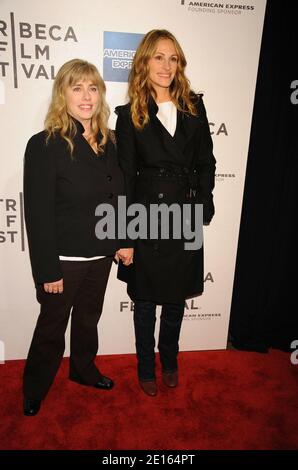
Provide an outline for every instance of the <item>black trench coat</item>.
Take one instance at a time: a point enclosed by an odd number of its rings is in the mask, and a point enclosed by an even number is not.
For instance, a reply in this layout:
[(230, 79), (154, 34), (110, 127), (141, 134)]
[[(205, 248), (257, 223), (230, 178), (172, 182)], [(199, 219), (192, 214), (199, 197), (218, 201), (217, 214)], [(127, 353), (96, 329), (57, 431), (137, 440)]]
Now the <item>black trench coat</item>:
[[(135, 202), (142, 203), (148, 208), (150, 204), (170, 203), (203, 203), (204, 224), (209, 224), (214, 214), (214, 209), (212, 191), (214, 187), (215, 163), (212, 141), (202, 95), (194, 97), (199, 115), (195, 116), (178, 111), (176, 132), (172, 138), (157, 117), (158, 108), (153, 98), (149, 104), (149, 122), (142, 131), (137, 131), (131, 120), (129, 104), (115, 108), (117, 115), (116, 134), (120, 166), (124, 174), (128, 205)], [(118, 271), (118, 278), (127, 283), (128, 293), (132, 299), (147, 300), (159, 303), (181, 303), (187, 298), (199, 295), (203, 292), (203, 248), (187, 252), (184, 248), (184, 240), (146, 240), (138, 239), (135, 243), (134, 263), (126, 268), (121, 262)], [(195, 197), (190, 195), (190, 187), (195, 191)]]

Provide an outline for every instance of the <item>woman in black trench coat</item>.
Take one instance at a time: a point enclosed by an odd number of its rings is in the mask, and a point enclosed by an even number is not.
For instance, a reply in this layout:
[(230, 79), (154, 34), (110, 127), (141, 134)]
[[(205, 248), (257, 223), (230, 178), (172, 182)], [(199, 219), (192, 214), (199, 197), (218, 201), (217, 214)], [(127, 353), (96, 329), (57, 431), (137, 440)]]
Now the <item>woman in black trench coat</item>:
[[(184, 72), (186, 64), (184, 53), (174, 36), (166, 30), (153, 30), (145, 35), (135, 54), (129, 80), (129, 104), (115, 108), (117, 114), (116, 135), (120, 165), (124, 173), (129, 204), (142, 203), (148, 210), (151, 204), (195, 204), (203, 204), (203, 222), (208, 226), (214, 214), (212, 190), (214, 186), (215, 163), (211, 136), (202, 97), (192, 92)], [(138, 239), (135, 244), (134, 263), (129, 266), (119, 265), (118, 277), (127, 283), (129, 296), (134, 300), (134, 320), (139, 380), (142, 390), (150, 396), (155, 396), (157, 392), (155, 371), (154, 336), (156, 304), (161, 304), (162, 308), (158, 346), (161, 360), (163, 382), (170, 387), (175, 387), (178, 383), (177, 361), (179, 336), (186, 298), (203, 294), (203, 249), (185, 250), (183, 237), (179, 240), (173, 238), (170, 226), (170, 239)]]

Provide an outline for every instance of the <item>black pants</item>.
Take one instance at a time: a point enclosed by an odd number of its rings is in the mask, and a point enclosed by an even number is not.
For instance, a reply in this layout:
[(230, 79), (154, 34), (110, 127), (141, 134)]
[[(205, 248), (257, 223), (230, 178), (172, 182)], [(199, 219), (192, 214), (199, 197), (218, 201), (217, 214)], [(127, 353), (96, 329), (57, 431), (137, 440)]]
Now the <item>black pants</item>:
[(95, 384), (100, 378), (100, 373), (94, 363), (98, 348), (98, 338), (97, 325), (101, 315), (103, 301), (112, 261), (112, 256), (97, 260), (87, 261), (61, 261), (64, 285), (64, 290), (62, 294), (45, 293), (43, 286), (37, 286), (37, 299), (41, 306), (40, 312), (29, 351), (24, 371), (23, 382), (24, 397), (31, 399), (44, 399), (55, 377), (62, 359), (65, 348), (65, 332), (71, 311), (70, 369), (69, 376), (72, 380), (89, 385)]
[[(136, 342), (136, 348), (138, 363), (138, 375), (141, 380), (151, 380), (155, 378), (155, 340), (154, 336), (156, 317), (156, 303), (148, 301), (135, 300), (134, 305), (134, 322)], [(163, 304), (160, 319), (160, 326), (158, 346), (162, 368), (163, 372), (172, 372), (177, 370), (177, 357), (179, 349), (179, 338), (184, 311), (184, 303), (182, 304)]]

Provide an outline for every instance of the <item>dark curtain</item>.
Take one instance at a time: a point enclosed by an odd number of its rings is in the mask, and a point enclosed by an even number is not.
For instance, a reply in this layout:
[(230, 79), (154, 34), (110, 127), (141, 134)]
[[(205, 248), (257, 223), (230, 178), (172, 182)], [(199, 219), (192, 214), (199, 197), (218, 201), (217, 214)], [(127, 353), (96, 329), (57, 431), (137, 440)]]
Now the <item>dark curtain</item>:
[(238, 349), (266, 352), (271, 347), (289, 351), (291, 343), (294, 339), (298, 339), (297, 270), (297, 196), (298, 174), (297, 170), (298, 148), (298, 104), (291, 103), (291, 95), (294, 91), (291, 87), (292, 81), (298, 80), (297, 63), (298, 65), (297, 30), (298, 11), (297, 2), (267, 0), (257, 80), (242, 210), (233, 292), (230, 322), (230, 340), (233, 346)]

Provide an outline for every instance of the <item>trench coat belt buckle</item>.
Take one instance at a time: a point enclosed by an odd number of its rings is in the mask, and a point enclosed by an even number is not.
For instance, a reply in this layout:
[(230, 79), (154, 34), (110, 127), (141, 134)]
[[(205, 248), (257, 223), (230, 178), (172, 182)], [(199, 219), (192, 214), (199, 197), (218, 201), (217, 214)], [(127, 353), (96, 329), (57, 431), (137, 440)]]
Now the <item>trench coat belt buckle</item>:
[(189, 189), (188, 195), (189, 199), (194, 199), (196, 195), (196, 189), (195, 189), (191, 187)]

